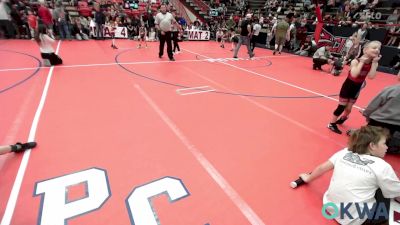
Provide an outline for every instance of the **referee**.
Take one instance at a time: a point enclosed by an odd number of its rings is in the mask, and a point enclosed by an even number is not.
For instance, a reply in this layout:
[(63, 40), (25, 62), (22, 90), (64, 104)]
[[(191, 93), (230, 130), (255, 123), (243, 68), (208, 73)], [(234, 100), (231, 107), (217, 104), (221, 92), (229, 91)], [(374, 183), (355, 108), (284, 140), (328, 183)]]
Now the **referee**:
[(159, 57), (160, 59), (163, 55), (164, 51), (164, 47), (165, 41), (167, 44), (167, 53), (170, 61), (176, 61), (173, 57), (172, 46), (172, 37), (171, 28), (173, 23), (176, 23), (176, 21), (171, 13), (167, 12), (167, 6), (163, 3), (160, 7), (160, 11), (156, 16), (155, 21), (155, 25), (159, 33), (160, 46), (159, 47)]

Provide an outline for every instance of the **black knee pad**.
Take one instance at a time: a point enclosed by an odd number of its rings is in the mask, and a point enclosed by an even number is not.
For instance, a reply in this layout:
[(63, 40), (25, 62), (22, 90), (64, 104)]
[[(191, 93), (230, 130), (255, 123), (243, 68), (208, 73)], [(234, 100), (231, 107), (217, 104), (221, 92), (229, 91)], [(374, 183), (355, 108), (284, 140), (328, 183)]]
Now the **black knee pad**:
[(340, 116), (344, 111), (346, 107), (345, 105), (338, 105), (337, 109), (335, 110), (333, 114), (336, 116)]

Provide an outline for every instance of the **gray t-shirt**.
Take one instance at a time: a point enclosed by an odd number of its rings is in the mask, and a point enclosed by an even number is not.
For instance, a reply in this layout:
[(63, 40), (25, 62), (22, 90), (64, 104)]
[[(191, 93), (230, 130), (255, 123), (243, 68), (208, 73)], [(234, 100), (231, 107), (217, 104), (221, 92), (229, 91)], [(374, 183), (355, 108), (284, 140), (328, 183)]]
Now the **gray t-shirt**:
[(167, 12), (164, 14), (160, 12), (156, 15), (155, 22), (156, 23), (154, 24), (159, 25), (161, 31), (162, 31), (166, 32), (171, 31), (171, 26), (174, 20), (174, 18), (172, 14), (168, 12)]

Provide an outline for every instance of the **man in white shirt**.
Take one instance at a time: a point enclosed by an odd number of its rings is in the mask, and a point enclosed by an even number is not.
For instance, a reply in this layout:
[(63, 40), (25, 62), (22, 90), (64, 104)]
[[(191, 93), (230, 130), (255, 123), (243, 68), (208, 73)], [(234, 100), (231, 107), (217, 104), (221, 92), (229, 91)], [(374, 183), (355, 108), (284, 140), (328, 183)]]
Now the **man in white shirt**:
[(8, 0), (0, 0), (0, 30), (3, 30), (5, 34), (6, 38), (15, 38), (15, 30), (12, 23), (10, 13), (11, 11), (7, 4), (8, 2)]
[(160, 34), (159, 38), (160, 40), (159, 53), (159, 57), (160, 59), (163, 55), (164, 51), (164, 47), (165, 41), (167, 44), (167, 53), (170, 60), (171, 61), (176, 61), (173, 57), (172, 46), (172, 40), (171, 25), (176, 22), (176, 21), (172, 14), (168, 12), (167, 11), (167, 6), (163, 3), (160, 7), (160, 12), (156, 15), (155, 20), (155, 25), (157, 29), (158, 29)]

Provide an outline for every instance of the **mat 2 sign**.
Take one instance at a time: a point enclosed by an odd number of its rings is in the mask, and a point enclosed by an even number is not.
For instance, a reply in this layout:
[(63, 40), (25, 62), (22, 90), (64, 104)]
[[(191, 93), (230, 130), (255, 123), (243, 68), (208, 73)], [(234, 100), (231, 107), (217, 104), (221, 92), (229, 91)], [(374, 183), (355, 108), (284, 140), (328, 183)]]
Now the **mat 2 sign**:
[[(68, 219), (75, 218), (99, 209), (104, 205), (111, 196), (110, 188), (106, 171), (98, 168), (91, 168), (86, 170), (47, 180), (38, 182), (35, 185), (34, 196), (41, 196), (41, 200), (38, 223), (40, 225), (66, 225)], [(170, 202), (175, 202), (190, 195), (180, 179), (169, 177), (165, 177), (134, 188), (128, 196), (125, 201), (131, 224), (138, 225), (159, 225), (157, 216), (150, 203), (151, 198), (162, 194), (166, 194)], [(69, 201), (67, 193), (69, 187), (74, 186), (80, 184), (84, 184), (86, 188), (86, 195), (79, 199)]]

